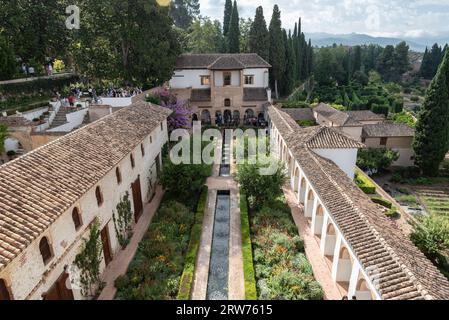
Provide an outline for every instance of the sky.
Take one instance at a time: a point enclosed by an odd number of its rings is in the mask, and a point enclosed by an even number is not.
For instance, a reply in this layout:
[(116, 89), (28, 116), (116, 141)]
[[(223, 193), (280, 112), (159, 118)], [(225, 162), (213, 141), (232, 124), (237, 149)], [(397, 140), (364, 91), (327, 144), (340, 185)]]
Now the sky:
[[(336, 34), (361, 33), (376, 36), (411, 38), (433, 38), (449, 36), (449, 0), (239, 0), (238, 4), (240, 16), (245, 18), (254, 17), (256, 7), (262, 5), (264, 9), (264, 14), (268, 25), (273, 7), (277, 3), (280, 9), (283, 27), (287, 29), (293, 29), (295, 21), (301, 16), (304, 33), (311, 33), (322, 32)], [(200, 0), (201, 14), (222, 21), (225, 0)]]

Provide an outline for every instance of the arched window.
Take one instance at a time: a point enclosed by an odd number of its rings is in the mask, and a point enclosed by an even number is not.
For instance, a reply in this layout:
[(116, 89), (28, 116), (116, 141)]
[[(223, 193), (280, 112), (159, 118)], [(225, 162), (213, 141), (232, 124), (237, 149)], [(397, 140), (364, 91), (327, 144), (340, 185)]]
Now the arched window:
[(141, 152), (143, 158), (145, 155), (145, 149), (143, 144), (141, 144)]
[(134, 158), (132, 153), (130, 156), (131, 165), (133, 169), (135, 167), (135, 163)]
[(46, 264), (51, 260), (52, 256), (53, 256), (52, 251), (48, 242), (48, 238), (44, 237), (40, 240), (39, 247), (39, 248), (44, 264)]
[(151, 135), (150, 137), (150, 143), (152, 143), (153, 142), (152, 137)]
[(98, 206), (101, 206), (103, 202), (103, 196), (101, 190), (99, 186), (97, 186), (95, 192), (96, 197)]
[(5, 300), (12, 300), (12, 298), (9, 292), (8, 288), (4, 279), (0, 279), (0, 301)]
[(72, 219), (74, 223), (75, 229), (78, 230), (82, 225), (81, 215), (80, 214), (77, 207), (75, 207), (72, 212)]

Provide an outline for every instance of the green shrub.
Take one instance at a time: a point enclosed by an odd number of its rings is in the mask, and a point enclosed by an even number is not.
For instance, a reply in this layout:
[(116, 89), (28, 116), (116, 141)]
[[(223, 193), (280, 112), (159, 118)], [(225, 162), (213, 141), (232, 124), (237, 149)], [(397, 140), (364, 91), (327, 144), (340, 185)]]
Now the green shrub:
[(357, 162), (357, 166), (363, 170), (377, 170), (377, 171), (386, 169), (390, 167), (393, 163), (399, 159), (399, 154), (398, 152), (386, 149), (365, 149), (358, 152)]
[(375, 203), (385, 207), (389, 209), (391, 209), (393, 206), (391, 202), (382, 198), (376, 197), (374, 197), (370, 199)]
[(361, 172), (357, 171), (355, 177), (355, 181), (358, 187), (366, 194), (375, 194), (376, 192), (376, 186), (364, 176)]
[(416, 205), (418, 202), (415, 196), (411, 195), (402, 195), (404, 196), (400, 196), (396, 197), (396, 199), (399, 203), (403, 204), (412, 205)]
[(315, 121), (313, 120), (301, 120), (296, 122), (302, 127), (308, 127), (315, 126), (317, 125)]
[(417, 96), (412, 96), (411, 99), (411, 101), (417, 103), (415, 102), (419, 102), (420, 98)]
[(177, 300), (189, 300), (190, 298), (192, 288), (196, 262), (201, 240), (202, 229), (205, 209), (206, 209), (208, 194), (208, 187), (204, 186), (199, 200), (197, 210), (195, 214), (195, 223), (192, 228), (190, 237), (190, 241), (186, 256), (184, 267), (184, 270), (182, 274), (179, 287), (179, 291), (177, 295)]
[(394, 219), (400, 216), (399, 215), (399, 214), (396, 207), (393, 207), (384, 214), (389, 218)]
[(284, 101), (286, 102), (282, 102), (282, 108), (310, 108), (310, 104), (304, 101)]
[(371, 111), (377, 114), (382, 114), (386, 116), (388, 116), (390, 107), (388, 105), (384, 105), (372, 104)]
[(240, 196), (241, 227), (242, 237), (242, 243), (243, 265), (244, 270), (245, 292), (245, 300), (257, 300), (257, 293), (253, 262), (252, 247), (251, 241), (249, 220), (248, 211), (248, 206), (245, 194), (241, 193)]

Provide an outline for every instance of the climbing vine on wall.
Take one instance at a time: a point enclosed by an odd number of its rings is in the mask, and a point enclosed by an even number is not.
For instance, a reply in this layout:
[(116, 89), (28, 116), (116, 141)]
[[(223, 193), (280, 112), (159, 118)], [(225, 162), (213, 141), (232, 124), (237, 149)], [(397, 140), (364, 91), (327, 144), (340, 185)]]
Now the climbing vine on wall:
[(84, 243), (81, 251), (75, 258), (74, 264), (78, 269), (80, 273), (80, 280), (81, 292), (84, 296), (89, 297), (95, 296), (95, 290), (99, 290), (101, 285), (100, 274), (100, 265), (102, 261), (102, 249), (100, 227), (99, 221), (97, 219), (92, 225), (90, 230), (89, 239), (84, 239)]
[(116, 207), (117, 213), (113, 211), (113, 220), (117, 238), (120, 245), (124, 248), (128, 245), (133, 233), (132, 232), (132, 227), (131, 222), (132, 224), (133, 213), (131, 210), (131, 203), (129, 199), (129, 194), (127, 191), (126, 193)]

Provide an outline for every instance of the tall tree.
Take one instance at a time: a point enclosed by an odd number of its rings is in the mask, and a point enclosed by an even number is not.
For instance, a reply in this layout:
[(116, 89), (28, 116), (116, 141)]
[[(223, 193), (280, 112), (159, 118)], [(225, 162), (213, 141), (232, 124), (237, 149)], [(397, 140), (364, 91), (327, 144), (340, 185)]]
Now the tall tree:
[(8, 129), (6, 125), (0, 124), (0, 155), (2, 155), (5, 151), (5, 141), (8, 136)]
[(277, 5), (274, 5), (273, 12), (269, 27), (270, 51), (269, 50), (270, 63), (272, 66), (271, 71), (272, 77), (271, 77), (277, 100), (279, 97), (279, 91), (278, 84), (282, 77), (285, 70), (285, 47), (283, 43), (283, 34), (281, 26), (281, 14)]
[(260, 56), (267, 61), (269, 61), (269, 35), (266, 23), (263, 12), (263, 8), (260, 5), (256, 10), (254, 21), (251, 27), (249, 41), (249, 45), (251, 53), (256, 53)]
[(230, 21), (228, 36), (228, 52), (231, 53), (239, 53), (240, 51), (240, 38), (239, 15), (238, 10), (237, 3), (238, 2), (234, 1), (233, 8)]
[(17, 71), (17, 64), (15, 56), (13, 51), (6, 38), (0, 33), (0, 80), (4, 80), (11, 79)]
[(395, 55), (394, 46), (390, 45), (386, 46), (379, 58), (378, 61), (377, 65), (377, 69), (382, 76), (385, 81), (391, 81), (395, 76), (394, 63)]
[(223, 41), (223, 37), (221, 29), (221, 25), (218, 20), (212, 21), (208, 18), (201, 17), (193, 21), (188, 33), (187, 38), (187, 51), (193, 53), (217, 53), (221, 50)]
[(226, 0), (225, 5), (224, 11), (223, 28), (223, 32), (224, 36), (227, 36), (229, 31), (231, 18), (232, 13), (233, 9), (233, 5), (232, 0)]
[(75, 43), (73, 50), (79, 65), (80, 72), (98, 79), (107, 79), (111, 80), (117, 78), (129, 83), (135, 83), (150, 86), (154, 86), (162, 83), (171, 77), (176, 59), (180, 52), (178, 34), (174, 31), (173, 22), (168, 13), (169, 8), (160, 6), (153, 0), (132, 0), (128, 1), (114, 0), (83, 0), (78, 3), (83, 14), (82, 27), (76, 34)]
[(395, 74), (396, 72), (398, 78), (395, 80), (400, 80), (400, 76), (401, 76), (408, 71), (410, 67), (409, 56), (409, 47), (404, 40), (402, 42), (398, 44), (395, 48), (394, 62)]
[(199, 16), (200, 12), (200, 7), (199, 0), (172, 0), (170, 7), (170, 15), (173, 20), (175, 25), (180, 28), (186, 30), (191, 24), (193, 20)]
[(444, 59), (431, 83), (430, 87), (427, 91), (425, 101), (419, 116), (413, 146), (415, 153), (415, 163), (426, 175), (433, 176), (437, 175), (440, 163), (443, 161), (448, 151), (449, 127), (449, 50), (447, 50)]
[(296, 64), (295, 63), (295, 56), (292, 43), (291, 34), (288, 38), (285, 28), (283, 31), (283, 36), (285, 48), (285, 69), (282, 86), (283, 95), (290, 95), (294, 87), (294, 83), (295, 81), (294, 76), (294, 72)]
[(253, 24), (253, 20), (252, 22), (251, 18), (246, 19), (242, 18), (241, 17), (239, 26), (240, 30), (240, 52), (243, 53), (250, 53), (250, 33), (251, 27)]
[(351, 71), (352, 75), (356, 72), (361, 70), (362, 60), (362, 53), (361, 46), (357, 45), (359, 46), (355, 46), (353, 54), (352, 70)]

